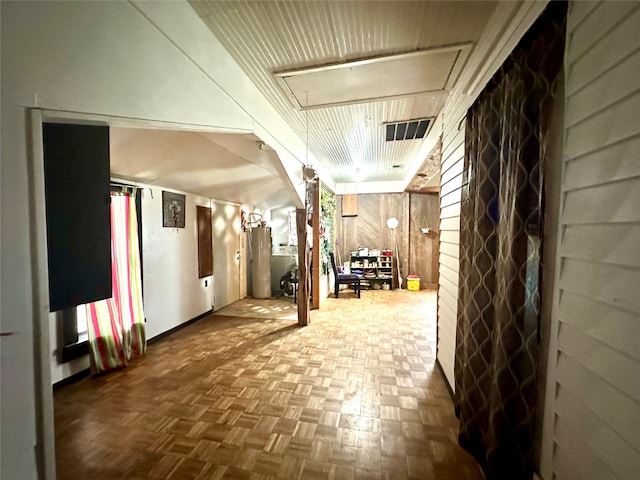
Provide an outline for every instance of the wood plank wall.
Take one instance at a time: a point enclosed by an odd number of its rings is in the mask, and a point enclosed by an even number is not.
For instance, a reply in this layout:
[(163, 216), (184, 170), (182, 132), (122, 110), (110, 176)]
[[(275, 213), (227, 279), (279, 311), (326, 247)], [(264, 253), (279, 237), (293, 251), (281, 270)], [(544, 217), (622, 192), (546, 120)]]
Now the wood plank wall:
[(560, 220), (559, 271), (552, 322), (551, 381), (545, 414), (552, 433), (545, 436), (543, 447), (551, 451), (553, 472), (546, 472), (545, 478), (570, 479), (633, 479), (640, 473), (640, 297), (640, 105), (640, 34), (640, 3), (610, 2), (571, 2), (567, 25), (564, 170), (562, 184), (563, 200)]
[[(406, 276), (406, 269), (408, 265), (409, 243), (408, 231), (409, 227), (409, 194), (399, 193), (397, 194), (366, 194), (358, 195), (358, 207), (357, 216), (349, 217), (336, 216), (336, 236), (339, 246), (340, 257), (343, 263), (349, 259), (350, 252), (358, 249), (358, 247), (378, 248), (382, 249), (387, 248), (394, 250), (397, 243), (400, 255), (400, 261), (403, 268), (403, 277)], [(387, 219), (391, 217), (396, 217), (400, 223), (394, 231), (386, 226)], [(342, 197), (338, 196), (337, 213), (342, 211)]]
[[(421, 282), (421, 288), (436, 288), (438, 281), (438, 255), (439, 203), (439, 197), (437, 193), (427, 194), (411, 193), (409, 210), (410, 214), (409, 231), (409, 266), (407, 273), (419, 275)], [(430, 232), (426, 234), (421, 231), (422, 227), (430, 227)]]
[[(421, 194), (396, 193), (392, 194), (366, 194), (358, 195), (358, 204), (357, 217), (341, 217), (338, 213), (336, 217), (336, 237), (342, 262), (348, 261), (350, 252), (357, 250), (359, 246), (371, 248), (390, 248), (395, 252), (396, 243), (399, 249), (403, 279), (410, 273), (420, 275), (422, 288), (437, 285), (437, 271), (438, 245), (437, 232), (426, 236), (420, 232), (420, 228), (427, 224), (434, 228), (438, 227), (438, 196), (434, 194)], [(395, 216), (399, 221), (398, 227), (393, 231), (386, 226), (387, 219)], [(341, 211), (342, 196), (337, 196), (337, 213)]]

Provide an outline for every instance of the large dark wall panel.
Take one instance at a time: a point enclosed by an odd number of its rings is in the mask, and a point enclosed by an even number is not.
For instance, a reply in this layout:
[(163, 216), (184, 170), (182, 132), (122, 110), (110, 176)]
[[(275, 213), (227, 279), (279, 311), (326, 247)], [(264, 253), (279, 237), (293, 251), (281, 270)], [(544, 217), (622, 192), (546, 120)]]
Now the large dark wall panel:
[[(435, 287), (438, 281), (439, 255), (439, 239), (437, 230), (439, 226), (439, 197), (437, 193), (432, 194), (410, 193), (409, 247), (409, 273), (418, 275), (421, 280), (421, 288), (428, 287)], [(425, 234), (420, 230), (427, 227), (431, 230)]]
[(111, 297), (112, 293), (110, 237), (109, 129), (105, 126), (69, 125), (44, 123), (43, 129), (46, 211), (49, 279), (50, 310), (55, 311)]

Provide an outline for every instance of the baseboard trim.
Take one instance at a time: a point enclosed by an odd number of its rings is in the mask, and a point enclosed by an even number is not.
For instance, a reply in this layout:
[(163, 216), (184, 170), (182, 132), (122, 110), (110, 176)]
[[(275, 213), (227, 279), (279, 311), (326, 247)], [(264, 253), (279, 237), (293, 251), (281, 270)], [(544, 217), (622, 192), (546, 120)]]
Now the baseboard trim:
[(199, 315), (179, 325), (159, 334), (154, 337), (147, 340), (147, 344), (149, 345), (153, 344), (182, 329), (208, 316), (213, 313), (213, 309), (212, 309)]
[(452, 401), (455, 406), (454, 394), (453, 390), (451, 386), (448, 381), (443, 369), (439, 361), (436, 358), (435, 364), (438, 369), (445, 384)]
[(53, 384), (52, 388), (54, 392), (55, 392), (67, 386), (77, 382), (89, 376), (90, 376), (90, 369), (86, 368), (59, 381)]

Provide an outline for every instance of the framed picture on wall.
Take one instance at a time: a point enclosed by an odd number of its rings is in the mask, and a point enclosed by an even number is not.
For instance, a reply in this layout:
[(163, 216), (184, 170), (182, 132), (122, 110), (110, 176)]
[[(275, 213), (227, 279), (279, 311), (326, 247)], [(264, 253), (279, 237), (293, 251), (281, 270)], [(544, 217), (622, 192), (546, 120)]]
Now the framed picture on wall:
[(178, 228), (185, 228), (185, 195), (171, 192), (163, 191), (162, 194), (163, 220), (163, 227)]

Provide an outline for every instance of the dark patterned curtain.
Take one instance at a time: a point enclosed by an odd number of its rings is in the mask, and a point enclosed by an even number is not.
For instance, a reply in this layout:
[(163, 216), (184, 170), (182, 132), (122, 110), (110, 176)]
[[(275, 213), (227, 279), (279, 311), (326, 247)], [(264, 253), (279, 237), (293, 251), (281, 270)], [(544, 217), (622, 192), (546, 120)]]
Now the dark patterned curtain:
[(459, 443), (477, 458), (488, 480), (531, 480), (533, 468), (533, 447), (537, 394), (537, 366), (539, 306), (539, 280), (541, 276), (541, 244), (543, 185), (542, 167), (547, 158), (547, 145), (555, 82), (563, 62), (566, 2), (551, 2), (468, 112), (466, 125), (465, 178), (461, 210), (461, 242), (455, 373), (456, 407), (460, 420)]

